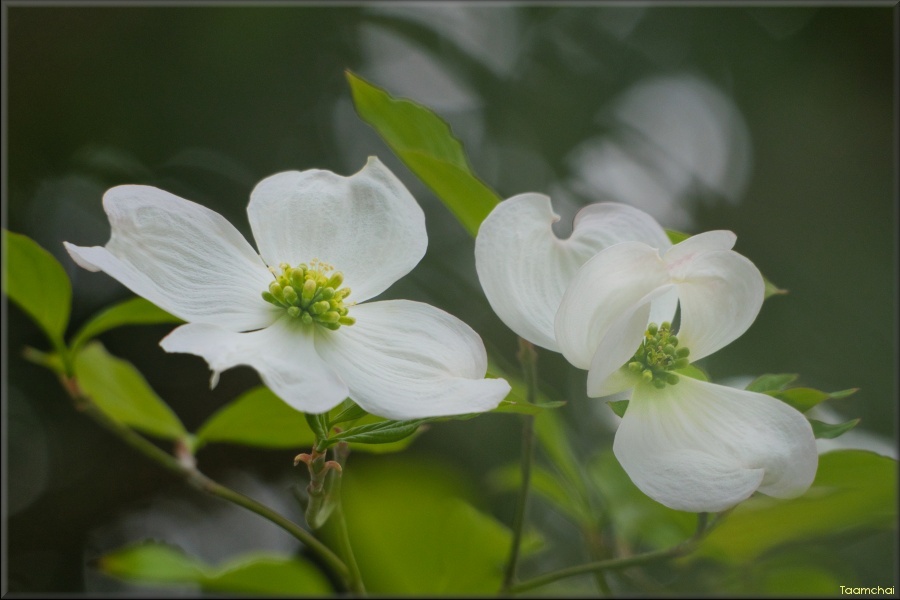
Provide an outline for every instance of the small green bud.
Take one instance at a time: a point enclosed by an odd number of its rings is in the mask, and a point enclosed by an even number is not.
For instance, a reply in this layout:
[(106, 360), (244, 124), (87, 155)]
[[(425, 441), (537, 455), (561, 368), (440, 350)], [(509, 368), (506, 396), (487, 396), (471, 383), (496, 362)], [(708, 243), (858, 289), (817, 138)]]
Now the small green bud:
[(316, 290), (316, 282), (310, 279), (305, 281), (301, 291), (301, 305), (305, 308), (311, 302), (315, 294)]
[(281, 304), (271, 293), (267, 291), (262, 291), (262, 298), (267, 302), (280, 306)]
[(645, 381), (649, 381), (648, 382), (653, 380), (653, 374), (651, 370), (647, 369), (645, 369), (642, 373), (642, 377)]
[(299, 317), (302, 311), (303, 310), (296, 306), (292, 306), (287, 309), (288, 314), (292, 317), (295, 318)]
[(305, 280), (304, 274), (305, 275), (304, 271), (299, 268), (293, 269), (290, 276), (291, 284), (294, 287), (302, 290)]
[(690, 350), (686, 347), (681, 347), (676, 350), (676, 356), (679, 358), (685, 358), (689, 356), (690, 352)]
[(665, 382), (671, 385), (675, 385), (679, 382), (679, 378), (677, 374), (670, 372), (665, 372)]
[(304, 324), (309, 325), (313, 323), (313, 319), (311, 315), (307, 312), (303, 312), (301, 318), (301, 320)]
[(678, 338), (674, 335), (670, 335), (668, 339), (669, 343), (674, 346), (678, 346)]
[(331, 288), (335, 289), (339, 288), (344, 279), (342, 272), (339, 271), (332, 274), (326, 285)]
[(283, 288), (283, 294), (285, 301), (292, 305), (296, 305), (299, 299), (293, 287), (288, 286)]
[(637, 373), (641, 373), (643, 369), (643, 365), (639, 362), (635, 361), (631, 361), (633, 362), (628, 363), (628, 368), (633, 372)]
[(333, 311), (329, 311), (319, 315), (318, 321), (321, 323), (335, 323), (339, 322), (340, 317), (339, 313)]
[(352, 325), (356, 322), (355, 318), (347, 316), (341, 316), (338, 321), (339, 324), (344, 325)]
[(678, 369), (682, 369), (688, 366), (690, 361), (686, 358), (680, 358), (674, 361), (673, 368)]
[(320, 323), (320, 325), (330, 330), (336, 331), (340, 328), (340, 324), (338, 323)]
[(661, 389), (665, 387), (666, 384), (667, 383), (659, 379), (654, 379), (652, 382), (654, 387), (658, 389)]
[(675, 349), (674, 345), (670, 344), (668, 344), (664, 346), (663, 351), (666, 355), (670, 356), (674, 356), (675, 354)]
[(308, 308), (310, 312), (315, 315), (319, 315), (326, 312), (330, 307), (328, 301), (320, 301), (313, 304)]
[(667, 321), (665, 321), (660, 325), (660, 329), (665, 330), (670, 330), (671, 326), (671, 323)]
[(651, 336), (655, 336), (656, 335), (658, 331), (658, 327), (656, 323), (650, 323), (648, 326), (647, 331)]
[(334, 297), (335, 293), (334, 288), (330, 287), (326, 287), (321, 290), (319, 296), (324, 300), (330, 300)]
[(269, 291), (271, 295), (280, 301), (283, 301), (283, 291), (281, 286), (277, 282), (273, 281), (269, 286)]

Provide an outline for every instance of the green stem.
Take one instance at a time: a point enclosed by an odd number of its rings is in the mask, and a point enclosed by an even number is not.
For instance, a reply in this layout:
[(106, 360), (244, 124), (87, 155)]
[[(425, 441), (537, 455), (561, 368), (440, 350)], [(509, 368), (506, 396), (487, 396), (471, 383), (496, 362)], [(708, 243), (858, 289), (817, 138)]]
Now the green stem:
[[(513, 522), (511, 547), (502, 585), (501, 592), (507, 593), (513, 588), (519, 557), (530, 483), (534, 449), (534, 415), (524, 415), (522, 438), (521, 475), (521, 485)], [(522, 366), (524, 380), (526, 384), (526, 402), (533, 405), (536, 400), (537, 389), (536, 352), (532, 344), (519, 337), (519, 350), (517, 356)]]
[(686, 554), (691, 550), (690, 544), (686, 543), (668, 549), (651, 552), (630, 557), (593, 562), (563, 569), (540, 576), (512, 586), (509, 591), (513, 593), (517, 593), (529, 590), (566, 578), (588, 573), (616, 570), (649, 563)]
[(334, 510), (338, 532), (338, 539), (344, 559), (349, 569), (348, 586), (353, 593), (361, 597), (366, 595), (366, 591), (363, 583), (361, 574), (353, 552), (349, 537), (349, 533), (341, 502), (340, 498)]
[(188, 461), (180, 461), (128, 427), (109, 417), (81, 393), (74, 378), (63, 378), (63, 385), (78, 409), (130, 446), (145, 456), (202, 491), (233, 503), (257, 514), (277, 525), (297, 539), (322, 559), (335, 575), (346, 581), (350, 574), (348, 568), (339, 557), (310, 533), (284, 516), (252, 499), (226, 487), (211, 479), (198, 470)]
[(670, 548), (622, 558), (599, 561), (567, 568), (545, 574), (512, 586), (508, 591), (512, 594), (530, 590), (566, 578), (593, 572), (613, 571), (686, 555), (693, 551), (698, 543), (711, 529), (707, 527), (708, 513), (699, 513), (697, 531), (692, 537)]

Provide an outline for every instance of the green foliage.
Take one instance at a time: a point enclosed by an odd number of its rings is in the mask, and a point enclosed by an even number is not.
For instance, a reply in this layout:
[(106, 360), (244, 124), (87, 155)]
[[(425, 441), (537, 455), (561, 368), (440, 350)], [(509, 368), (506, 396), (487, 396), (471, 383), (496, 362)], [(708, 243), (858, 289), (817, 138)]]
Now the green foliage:
[(880, 529), (897, 527), (897, 464), (895, 460), (866, 451), (842, 450), (821, 454), (816, 479), (810, 490), (801, 497), (790, 500), (779, 500), (765, 496), (757, 495), (737, 506), (701, 544), (696, 556), (733, 564), (742, 564), (784, 544), (814, 544), (832, 536), (852, 536)]
[(110, 329), (128, 325), (146, 325), (166, 323), (181, 323), (182, 320), (159, 308), (144, 298), (137, 297), (123, 301), (108, 308), (99, 313), (82, 326), (72, 339), (70, 346), (73, 352), (77, 352), (81, 347), (91, 339)]
[(761, 393), (775, 392), (783, 389), (798, 378), (798, 374), (765, 374), (758, 377), (753, 381), (747, 385), (746, 390)]
[(831, 424), (809, 418), (809, 420), (816, 438), (831, 439), (838, 437), (843, 434), (852, 429), (861, 421), (857, 418), (846, 422), (837, 424)]
[(372, 444), (380, 444), (396, 442), (413, 435), (428, 418), (402, 421), (387, 420), (353, 427), (328, 438), (325, 442), (325, 447), (330, 447), (342, 441)]
[[(530, 494), (542, 499), (568, 518), (577, 526), (587, 529), (595, 527), (599, 517), (598, 513), (592, 510), (586, 499), (572, 491), (558, 475), (539, 465), (533, 465), (530, 478)], [(521, 486), (521, 466), (517, 464), (510, 464), (491, 473), (489, 479), (491, 486), (496, 490), (502, 492), (517, 493)]]
[(148, 434), (167, 439), (185, 439), (188, 435), (179, 418), (150, 387), (136, 368), (130, 362), (111, 356), (99, 342), (91, 342), (75, 358), (75, 372), (80, 388), (97, 407), (113, 419)]
[(486, 376), (494, 378), (504, 378), (510, 385), (511, 389), (505, 400), (490, 412), (499, 413), (538, 414), (546, 409), (557, 408), (565, 405), (566, 401), (551, 400), (537, 389), (536, 396), (536, 402), (532, 404), (528, 403), (527, 387), (519, 374), (512, 374), (493, 362), (489, 360)]
[(423, 181), (450, 210), (471, 235), (475, 236), (481, 223), (499, 201), (499, 197), (472, 172), (461, 143), (454, 137), (448, 124), (428, 108), (408, 100), (394, 98), (384, 90), (347, 71), (347, 76), (356, 109), (361, 118), (375, 129), (404, 164)]
[(612, 401), (608, 401), (607, 404), (614, 413), (621, 418), (623, 418), (627, 409), (630, 400), (624, 399), (626, 400)]
[(145, 542), (122, 548), (101, 557), (98, 562), (98, 569), (105, 574), (126, 580), (149, 584), (195, 584), (205, 591), (273, 595), (327, 595), (333, 591), (326, 578), (312, 565), (302, 559), (258, 552), (240, 556), (217, 568), (208, 565), (173, 546), (154, 542)]
[[(510, 532), (493, 518), (480, 512), (469, 503), (466, 483), (461, 474), (433, 461), (413, 461), (394, 458), (366, 462), (346, 471), (343, 477), (342, 493), (351, 543), (368, 590), (373, 595), (474, 595), (495, 594), (500, 586), (503, 565), (509, 550)], [(325, 526), (324, 535), (336, 538), (333, 518)]]
[(195, 445), (196, 450), (210, 442), (223, 442), (270, 448), (294, 448), (311, 446), (315, 440), (315, 435), (311, 430), (303, 414), (290, 407), (266, 387), (260, 386), (248, 391), (213, 414), (197, 431)]
[(856, 388), (829, 393), (810, 388), (799, 387), (797, 388), (791, 388), (778, 391), (768, 392), (768, 394), (781, 400), (801, 412), (805, 412), (823, 401), (831, 399), (840, 399), (845, 398), (855, 393), (859, 389)]
[(61, 264), (49, 253), (25, 235), (18, 234), (2, 229), (2, 244), (7, 266), (3, 279), (3, 289), (10, 299), (34, 320), (58, 349), (62, 347), (62, 340), (69, 320), (72, 291), (69, 279)]

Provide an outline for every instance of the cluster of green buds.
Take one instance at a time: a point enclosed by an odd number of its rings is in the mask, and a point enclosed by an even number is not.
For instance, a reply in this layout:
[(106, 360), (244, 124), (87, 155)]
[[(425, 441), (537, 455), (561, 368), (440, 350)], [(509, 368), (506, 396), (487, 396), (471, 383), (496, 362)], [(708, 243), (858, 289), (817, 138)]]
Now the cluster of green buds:
[(657, 388), (662, 388), (667, 384), (673, 385), (678, 383), (680, 377), (672, 371), (684, 368), (689, 364), (688, 358), (689, 352), (688, 348), (678, 346), (678, 339), (671, 331), (671, 324), (664, 321), (660, 326), (650, 323), (640, 346), (627, 366), (632, 371), (640, 375), (645, 381), (650, 382)]
[(350, 288), (339, 288), (343, 281), (343, 275), (328, 264), (315, 259), (308, 265), (304, 263), (292, 268), (288, 263), (280, 263), (281, 274), (270, 267), (275, 279), (262, 294), (263, 299), (274, 305), (285, 309), (291, 317), (299, 319), (305, 324), (317, 323), (330, 330), (337, 330), (342, 325), (353, 325), (356, 320), (348, 315), (348, 305), (343, 301), (351, 292)]

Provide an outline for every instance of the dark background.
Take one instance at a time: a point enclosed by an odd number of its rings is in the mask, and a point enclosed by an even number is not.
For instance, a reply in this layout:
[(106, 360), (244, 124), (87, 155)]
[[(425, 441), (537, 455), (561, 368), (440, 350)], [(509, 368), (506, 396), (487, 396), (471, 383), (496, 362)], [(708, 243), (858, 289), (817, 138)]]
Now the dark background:
[[(728, 228), (738, 233), (737, 249), (790, 294), (768, 301), (753, 327), (742, 338), (702, 364), (717, 379), (777, 372), (800, 372), (802, 384), (830, 391), (860, 386), (857, 396), (834, 405), (845, 419), (862, 416), (861, 430), (878, 435), (886, 448), (896, 444), (896, 222), (893, 109), (895, 8), (886, 7), (735, 7), (499, 6), (372, 3), (358, 6), (194, 7), (48, 7), (7, 4), (7, 129), (6, 228), (29, 235), (60, 259), (74, 281), (73, 331), (95, 311), (131, 294), (111, 278), (75, 268), (61, 243), (105, 244), (110, 230), (99, 201), (105, 189), (124, 182), (154, 185), (218, 210), (249, 237), (245, 206), (254, 183), (276, 171), (324, 168), (349, 176), (376, 153), (402, 178), (425, 208), (430, 237), (429, 252), (419, 266), (385, 295), (427, 301), (454, 313), (480, 332), (491, 352), (511, 363), (516, 339), (491, 312), (476, 281), (471, 238), (354, 113), (343, 71), (349, 68), (391, 92), (425, 103), (447, 119), (468, 150), (474, 170), (504, 198), (527, 190), (551, 194), (564, 236), (578, 206), (605, 198), (629, 201), (653, 213), (664, 226), (691, 232)], [(103, 590), (84, 562), (115, 540), (134, 511), (153, 510), (162, 531), (176, 521), (183, 502), (214, 512), (187, 488), (74, 412), (53, 378), (20, 357), (23, 346), (47, 347), (41, 333), (15, 306), (8, 306), (6, 333), (6, 496), (8, 589), (20, 592)], [(157, 346), (169, 326), (117, 329), (101, 337), (110, 352), (133, 362), (191, 430), (259, 379), (251, 369), (232, 369), (210, 393), (207, 366), (200, 358), (166, 354)], [(487, 471), (517, 458), (518, 420), (492, 415), (433, 427), (406, 452), (463, 469), (479, 489)], [(540, 358), (542, 384), (551, 395), (573, 398), (563, 413), (573, 426), (573, 442), (585, 449), (610, 446), (612, 431), (598, 402), (583, 399), (584, 374), (546, 351)], [(280, 490), (291, 476), (290, 453), (210, 446), (198, 457), (205, 471), (224, 478), (253, 476), (256, 489)], [(497, 518), (510, 522), (512, 499), (482, 491)], [(616, 184), (614, 175), (634, 172), (642, 185)], [(887, 542), (870, 552), (891, 565)], [(229, 530), (206, 544), (226, 544)]]

